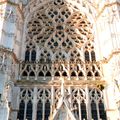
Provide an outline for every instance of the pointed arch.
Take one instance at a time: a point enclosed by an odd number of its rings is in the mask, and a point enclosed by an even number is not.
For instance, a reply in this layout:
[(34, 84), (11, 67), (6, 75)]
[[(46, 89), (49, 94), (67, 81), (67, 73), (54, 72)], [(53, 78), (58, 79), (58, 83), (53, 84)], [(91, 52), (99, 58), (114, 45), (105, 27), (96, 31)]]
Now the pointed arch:
[(85, 61), (88, 61), (89, 63), (90, 59), (89, 52), (87, 51), (85, 51), (84, 55), (85, 53)]
[(67, 72), (65, 70), (62, 74), (62, 76), (67, 77)]
[(25, 70), (22, 74), (22, 76), (26, 77), (27, 75), (28, 77), (28, 74)]
[(45, 47), (41, 49), (40, 48), (39, 58), (40, 62), (45, 62), (50, 63), (52, 58), (53, 54), (51, 50)]
[(95, 73), (95, 77), (99, 77), (100, 75), (98, 71), (96, 72)]
[(32, 70), (29, 75), (30, 76), (32, 77), (36, 75), (35, 74)]
[(41, 70), (38, 75), (40, 77), (44, 77), (44, 74)]
[(75, 71), (71, 72), (71, 77), (76, 77), (77, 76)]
[(51, 77), (51, 73), (48, 71), (45, 76), (47, 77)]
[(81, 116), (82, 120), (84, 119), (87, 120), (87, 114), (86, 105), (84, 101), (82, 101), (80, 105), (81, 105)]
[(60, 77), (60, 73), (57, 71), (55, 74), (56, 77)]
[(83, 55), (80, 49), (76, 48), (72, 49), (71, 49), (68, 54), (69, 55), (69, 59), (70, 61), (74, 61), (78, 62), (85, 61), (83, 59), (85, 58), (81, 55)]
[(93, 76), (91, 71), (90, 70), (87, 74), (88, 77), (92, 77)]
[(31, 61), (34, 62), (36, 61), (36, 52), (37, 51), (33, 50), (31, 52)]
[(55, 60), (59, 61), (60, 59), (65, 60), (69, 59), (68, 58), (66, 51), (62, 50), (64, 51), (56, 51), (53, 57), (53, 60)]
[(26, 50), (25, 55), (25, 61), (29, 61), (30, 59), (30, 51), (28, 50)]
[(82, 71), (80, 71), (78, 75), (79, 77), (83, 77), (84, 75)]
[(91, 59), (92, 61), (96, 61), (95, 52), (93, 51), (91, 51)]

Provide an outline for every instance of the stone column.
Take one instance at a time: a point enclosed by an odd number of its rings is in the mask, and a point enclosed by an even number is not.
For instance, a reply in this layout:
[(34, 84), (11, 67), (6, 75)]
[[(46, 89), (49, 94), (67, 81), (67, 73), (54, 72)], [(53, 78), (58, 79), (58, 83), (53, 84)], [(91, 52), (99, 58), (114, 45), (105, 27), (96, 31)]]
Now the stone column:
[(32, 120), (36, 120), (37, 107), (37, 87), (34, 87), (34, 91), (33, 102), (33, 111), (32, 116), (33, 114), (32, 119)]
[(87, 119), (91, 120), (91, 108), (90, 104), (89, 91), (88, 85), (86, 85), (86, 105), (87, 115)]

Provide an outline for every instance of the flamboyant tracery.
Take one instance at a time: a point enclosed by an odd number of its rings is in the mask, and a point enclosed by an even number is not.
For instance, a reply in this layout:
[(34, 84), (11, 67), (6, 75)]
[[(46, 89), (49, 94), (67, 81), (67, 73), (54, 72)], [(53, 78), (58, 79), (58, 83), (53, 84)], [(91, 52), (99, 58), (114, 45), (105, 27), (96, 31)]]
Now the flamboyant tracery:
[[(82, 56), (84, 60), (83, 54), (85, 51), (83, 50), (85, 46), (86, 51), (87, 50), (94, 50), (94, 48), (92, 44), (93, 40), (92, 30), (92, 26), (88, 20), (87, 19), (86, 15), (82, 14), (79, 10), (79, 9), (73, 7), (67, 3), (66, 2), (62, 2), (62, 4), (59, 4), (59, 2), (51, 2), (42, 7), (38, 9), (32, 14), (30, 19), (27, 25), (27, 32), (28, 30), (26, 37), (26, 56), (28, 55), (27, 51), (31, 52), (29, 54), (33, 51), (31, 50), (36, 50), (37, 53), (39, 57), (36, 59), (38, 60), (42, 59), (42, 56), (44, 58), (44, 62), (46, 62), (46, 58), (51, 59), (51, 61), (55, 61), (61, 56), (60, 60), (61, 59), (65, 61), (70, 61), (71, 56), (68, 55), (68, 53), (71, 54), (72, 49), (76, 49), (76, 52), (80, 53), (78, 55), (78, 56), (72, 56), (76, 59), (81, 57), (80, 56)], [(37, 46), (39, 49), (37, 52)], [(41, 51), (40, 54), (38, 52)], [(28, 60), (31, 61), (31, 59)]]
[[(93, 85), (92, 87), (87, 86), (87, 88), (83, 82), (89, 80), (93, 81), (97, 80), (99, 81), (102, 77), (101, 67), (100, 63), (96, 62), (95, 52), (94, 47), (94, 36), (92, 32), (92, 25), (89, 21), (85, 13), (82, 13), (77, 7), (73, 6), (67, 2), (62, 0), (55, 0), (44, 4), (45, 5), (38, 8), (35, 12), (31, 13), (30, 17), (27, 23), (26, 27), (25, 46), (26, 44), (25, 53), (25, 61), (21, 62), (20, 69), (19, 80), (25, 80), (40, 83), (45, 83), (43, 88), (41, 85), (36, 88), (32, 87), (31, 88), (21, 87), (20, 94), (19, 108), (18, 117), (19, 120), (31, 120), (35, 118), (37, 120), (59, 120), (63, 118), (66, 120), (72, 120), (85, 119), (85, 120), (89, 119), (100, 120), (98, 119), (106, 120), (106, 115), (104, 105), (102, 90)], [(65, 80), (65, 85), (61, 86), (61, 78)]]
[[(96, 61), (94, 49), (94, 45), (93, 43), (94, 39), (92, 31), (92, 26), (90, 22), (88, 21), (87, 16), (83, 13), (77, 8), (74, 7), (70, 4), (64, 1), (55, 1), (47, 3), (45, 5), (39, 8), (33, 13), (28, 21), (27, 25), (26, 42), (25, 61), (28, 62), (37, 62), (41, 64), (42, 62), (42, 65), (38, 65), (39, 67), (36, 72), (36, 68), (32, 65), (26, 64), (25, 65), (21, 67), (21, 75), (29, 77), (30, 76), (36, 76), (36, 79), (38, 79), (39, 75), (45, 77), (46, 75), (46, 71), (50, 72), (49, 73), (49, 76), (68, 76), (70, 79), (70, 76), (79, 77), (77, 76), (90, 76), (99, 77), (102, 75), (100, 71), (100, 65), (93, 64), (93, 68), (89, 63), (87, 65), (86, 62), (92, 62)], [(63, 64), (62, 65), (63, 69), (58, 69), (60, 68), (59, 63), (65, 63)], [(43, 63), (46, 63), (46, 69), (44, 70), (42, 66), (44, 66)], [(71, 64), (77, 64), (77, 69), (76, 66)], [(87, 74), (85, 75), (85, 73), (89, 73)], [(39, 73), (35, 73), (38, 72), (39, 70)], [(33, 74), (30, 73), (32, 72)]]

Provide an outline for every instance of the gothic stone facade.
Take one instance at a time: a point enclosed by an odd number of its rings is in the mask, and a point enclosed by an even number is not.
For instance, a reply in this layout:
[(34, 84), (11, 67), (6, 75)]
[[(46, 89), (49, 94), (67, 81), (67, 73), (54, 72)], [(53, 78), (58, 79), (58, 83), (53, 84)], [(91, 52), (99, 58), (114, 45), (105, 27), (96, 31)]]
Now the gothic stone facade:
[(120, 0), (106, 0), (102, 1), (94, 0), (1, 0), (0, 3), (0, 119), (3, 120), (120, 120), (120, 45)]

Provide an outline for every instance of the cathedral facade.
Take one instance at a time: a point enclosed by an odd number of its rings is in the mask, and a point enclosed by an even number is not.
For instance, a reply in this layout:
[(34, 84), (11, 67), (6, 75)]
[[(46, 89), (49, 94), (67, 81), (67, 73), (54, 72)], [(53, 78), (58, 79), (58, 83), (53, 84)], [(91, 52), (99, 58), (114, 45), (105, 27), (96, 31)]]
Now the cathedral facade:
[(0, 120), (120, 120), (120, 0), (0, 0)]

